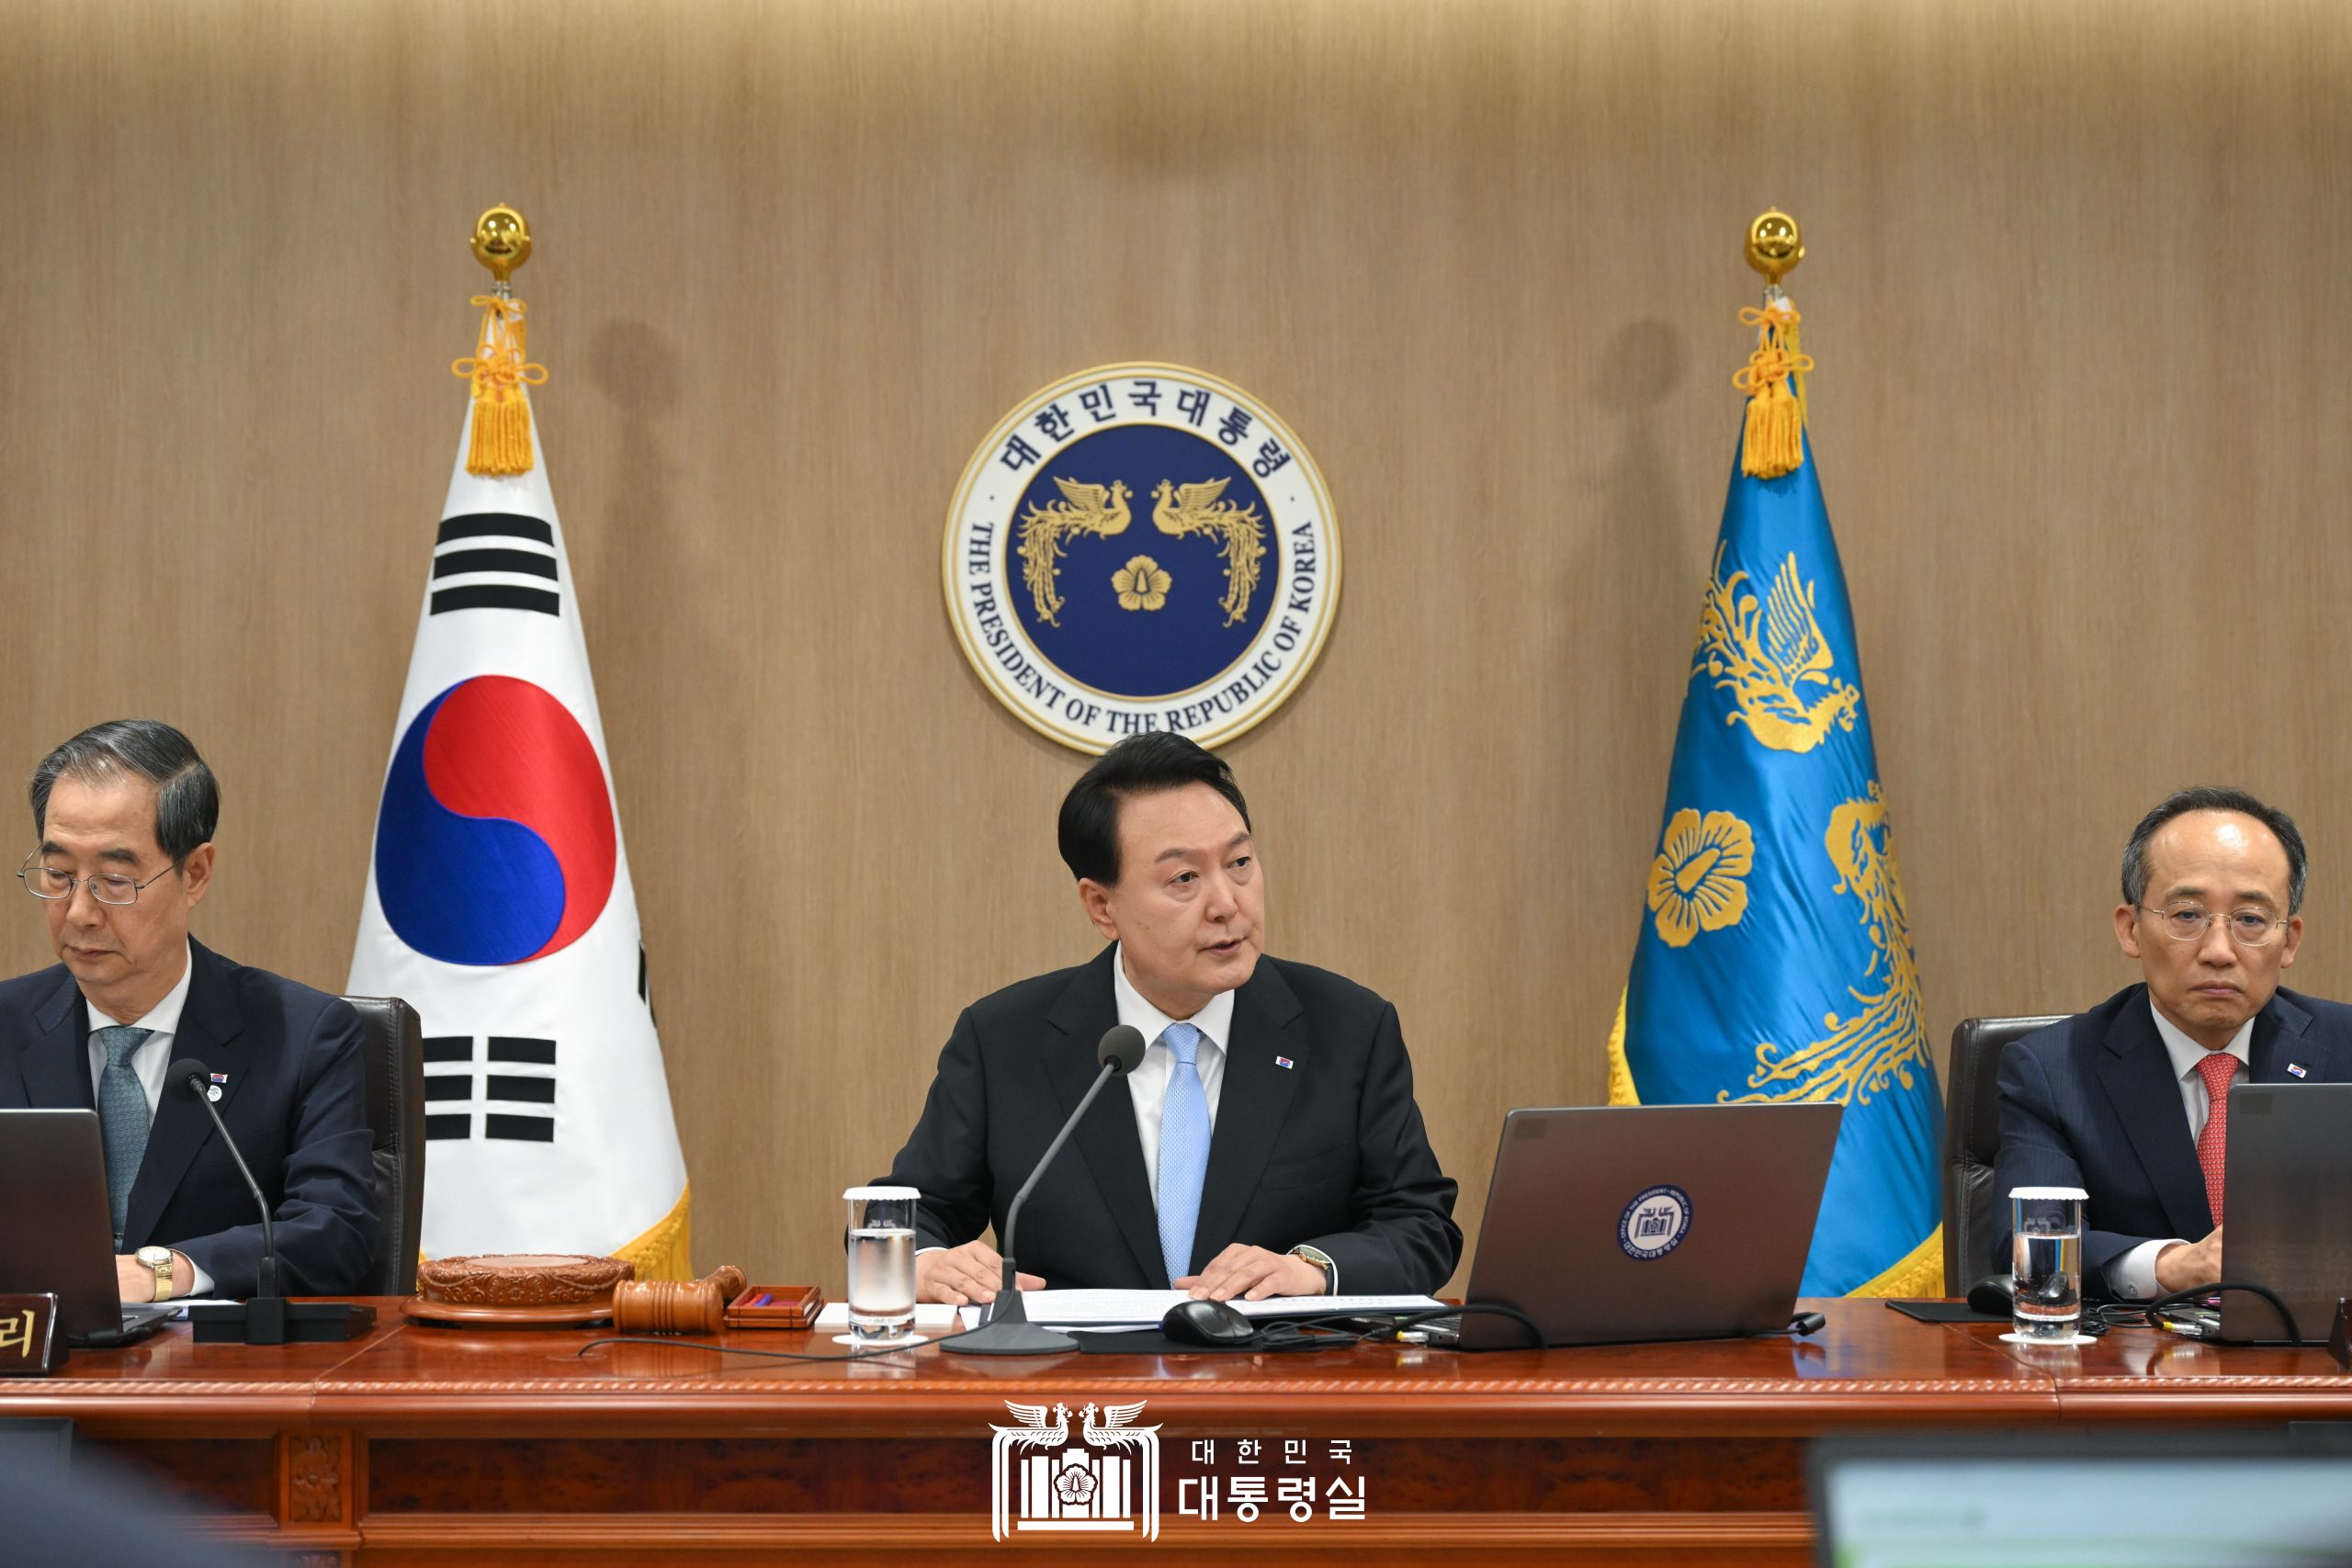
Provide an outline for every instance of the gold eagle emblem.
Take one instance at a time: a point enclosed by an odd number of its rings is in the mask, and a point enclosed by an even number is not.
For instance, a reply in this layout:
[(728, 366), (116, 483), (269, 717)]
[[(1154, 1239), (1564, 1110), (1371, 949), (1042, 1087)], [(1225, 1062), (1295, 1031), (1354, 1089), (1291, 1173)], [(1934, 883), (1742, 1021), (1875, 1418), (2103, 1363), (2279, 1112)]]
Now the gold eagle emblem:
[(1055, 475), (1054, 479), (1065, 500), (1031, 507), (1023, 518), (1018, 551), (1038, 619), (1058, 627), (1057, 614), (1066, 602), (1058, 593), (1057, 564), (1065, 553), (1065, 540), (1072, 535), (1086, 534), (1107, 537), (1124, 533), (1131, 522), (1129, 488), (1116, 479), (1109, 485), (1083, 484)]
[(1856, 898), (1874, 952), (1862, 979), (1882, 982), (1876, 991), (1847, 987), (1860, 1010), (1843, 1020), (1834, 1010), (1823, 1016), (1827, 1037), (1794, 1047), (1761, 1043), (1748, 1081), (1752, 1093), (1737, 1097), (1740, 1101), (1834, 1101), (1868, 1103), (1893, 1075), (1906, 1090), (1913, 1087), (1913, 1068), (1927, 1068), (1930, 1059), (1921, 1017), (1918, 975), (1902, 887), (1880, 785), (1872, 780), (1867, 797), (1849, 800), (1834, 808), (1823, 842), (1839, 878), (1833, 890)]
[(1736, 705), (1724, 722), (1747, 724), (1758, 742), (1775, 750), (1808, 752), (1825, 739), (1832, 724), (1851, 732), (1860, 701), (1859, 689), (1833, 675), (1834, 657), (1814, 613), (1815, 588), (1801, 578), (1793, 553), (1785, 558), (1760, 609), (1756, 594), (1739, 592), (1750, 580), (1744, 570), (1723, 576), (1724, 551), (1721, 547), (1705, 596), (1691, 674), (1706, 673)]
[(1225, 626), (1231, 626), (1245, 617), (1258, 581), (1265, 547), (1263, 525), (1254, 505), (1245, 507), (1220, 499), (1230, 479), (1178, 486), (1164, 479), (1155, 487), (1152, 521), (1161, 534), (1176, 536), (1203, 533), (1216, 536), (1224, 560), (1227, 587), (1221, 604), (1226, 613)]

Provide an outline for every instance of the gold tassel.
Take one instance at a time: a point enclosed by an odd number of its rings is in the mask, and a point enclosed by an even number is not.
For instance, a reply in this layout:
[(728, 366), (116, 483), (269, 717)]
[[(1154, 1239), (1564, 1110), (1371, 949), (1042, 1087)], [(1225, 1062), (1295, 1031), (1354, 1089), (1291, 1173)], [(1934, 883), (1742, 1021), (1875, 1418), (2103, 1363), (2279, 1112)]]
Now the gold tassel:
[(1758, 344), (1747, 365), (1734, 375), (1733, 385), (1748, 396), (1742, 447), (1741, 471), (1748, 476), (1770, 479), (1791, 473), (1803, 464), (1805, 413), (1803, 375), (1813, 368), (1813, 362), (1800, 351), (1797, 311), (1782, 298), (1761, 309), (1742, 309), (1741, 323), (1758, 328)]
[(524, 302), (497, 295), (474, 296), (470, 303), (484, 310), (475, 355), (452, 362), (453, 374), (472, 383), (472, 423), (466, 468), (476, 476), (509, 477), (527, 472), (533, 466), (531, 419), (525, 387), (544, 385), (548, 378), (545, 367), (526, 362)]

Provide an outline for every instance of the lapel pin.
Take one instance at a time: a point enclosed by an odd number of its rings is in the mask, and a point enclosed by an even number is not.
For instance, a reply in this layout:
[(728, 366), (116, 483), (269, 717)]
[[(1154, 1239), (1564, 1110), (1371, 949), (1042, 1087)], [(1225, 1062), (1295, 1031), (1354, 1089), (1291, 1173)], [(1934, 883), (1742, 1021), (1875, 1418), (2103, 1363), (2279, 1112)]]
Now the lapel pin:
[(1277, 1055), (1274, 1059), (1278, 1066), (1286, 1070), (1294, 1068), (1294, 1062), (1286, 1056)]
[(2290, 1063), (2286, 1069), (2288, 1073), (2298, 1079), (2301, 1079), (2307, 1077), (2307, 1068), (2301, 1063)]
[(209, 1085), (206, 1092), (208, 1100), (217, 1103), (222, 1099), (224, 1086), (228, 1080), (228, 1075), (218, 1073), (209, 1074)]

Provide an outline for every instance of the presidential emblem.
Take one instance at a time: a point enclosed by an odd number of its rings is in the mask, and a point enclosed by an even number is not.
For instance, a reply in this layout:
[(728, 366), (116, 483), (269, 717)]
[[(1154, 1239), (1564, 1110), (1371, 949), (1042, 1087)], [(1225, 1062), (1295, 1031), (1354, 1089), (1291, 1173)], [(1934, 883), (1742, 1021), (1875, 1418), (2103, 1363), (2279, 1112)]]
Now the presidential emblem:
[(1159, 1530), (1159, 1427), (1136, 1424), (1147, 1402), (1101, 1407), (1091, 1402), (1082, 1406), (1080, 1433), (1072, 1439), (1068, 1404), (1029, 1405), (1005, 1401), (1018, 1425), (992, 1426), (991, 1534), (999, 1541), (1025, 1531), (1123, 1533), (1155, 1541)]
[(1627, 1204), (1621, 1216), (1619, 1238), (1622, 1250), (1635, 1260), (1653, 1260), (1672, 1252), (1687, 1235), (1691, 1217), (1691, 1206), (1688, 1192), (1669, 1183), (1646, 1188)]
[(1175, 366), (1140, 363), (1097, 367), (1043, 389), (1004, 419), (973, 455), (948, 513), (943, 563), (944, 598), (960, 646), (989, 689), (1025, 723), (1066, 745), (1097, 754), (1128, 735), (1167, 729), (1212, 746), (1258, 725), (1298, 687), (1319, 652), (1336, 612), (1340, 566), (1337, 525), (1322, 479), (1294, 434), (1250, 395), (1212, 377)]

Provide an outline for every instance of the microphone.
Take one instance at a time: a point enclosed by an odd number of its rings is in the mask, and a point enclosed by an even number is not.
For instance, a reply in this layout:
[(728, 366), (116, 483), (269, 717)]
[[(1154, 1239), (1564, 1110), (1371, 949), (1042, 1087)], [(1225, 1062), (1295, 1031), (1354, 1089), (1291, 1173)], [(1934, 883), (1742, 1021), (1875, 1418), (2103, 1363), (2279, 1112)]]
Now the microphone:
[(941, 1342), (943, 1351), (966, 1354), (1047, 1354), (1076, 1349), (1076, 1340), (1026, 1321), (1016, 1283), (1014, 1243), (1019, 1217), (1024, 1202), (1106, 1083), (1114, 1077), (1125, 1077), (1141, 1063), (1148, 1045), (1141, 1032), (1131, 1025), (1120, 1024), (1106, 1032), (1097, 1045), (1099, 1073), (1019, 1190), (1008, 1210), (1001, 1237), (1002, 1283), (981, 1327)]
[(257, 1344), (348, 1339), (373, 1325), (374, 1308), (349, 1303), (289, 1303), (278, 1291), (279, 1260), (275, 1247), (271, 1208), (210, 1097), (207, 1065), (192, 1056), (173, 1060), (166, 1071), (166, 1084), (179, 1088), (206, 1110), (252, 1196), (260, 1217), (262, 1246), (254, 1295), (245, 1303), (190, 1307), (195, 1340)]

